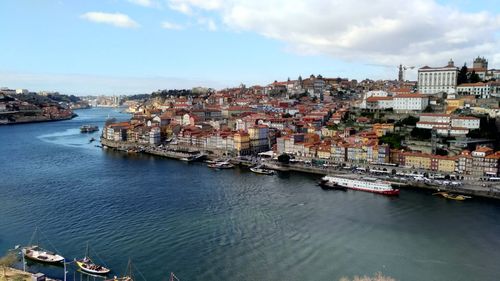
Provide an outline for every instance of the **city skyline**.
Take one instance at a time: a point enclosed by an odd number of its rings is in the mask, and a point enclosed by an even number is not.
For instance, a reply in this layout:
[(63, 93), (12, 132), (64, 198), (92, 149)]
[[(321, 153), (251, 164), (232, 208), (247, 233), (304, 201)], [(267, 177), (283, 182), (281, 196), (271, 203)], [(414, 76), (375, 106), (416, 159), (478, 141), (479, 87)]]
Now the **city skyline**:
[[(491, 68), (498, 68), (500, 63), (498, 30), (500, 26), (499, 9), (492, 0), (474, 1), (414, 1), (410, 4), (394, 1), (373, 4), (363, 3), (337, 5), (337, 1), (284, 1), (222, 1), (171, 0), (165, 1), (143, 0), (110, 0), (81, 2), (51, 1), (42, 3), (31, 1), (2, 1), (0, 23), (5, 27), (4, 36), (12, 43), (6, 45), (0, 56), (0, 86), (37, 90), (52, 90), (83, 95), (88, 94), (123, 94), (146, 93), (162, 88), (189, 88), (197, 86), (220, 88), (235, 86), (240, 83), (264, 85), (276, 80), (321, 74), (326, 77), (346, 77), (352, 79), (396, 79), (400, 63), (417, 67), (425, 65), (442, 66), (452, 57), (460, 67), (465, 61), (469, 66), (477, 55), (488, 58)], [(416, 79), (416, 69), (408, 72), (408, 79)]]

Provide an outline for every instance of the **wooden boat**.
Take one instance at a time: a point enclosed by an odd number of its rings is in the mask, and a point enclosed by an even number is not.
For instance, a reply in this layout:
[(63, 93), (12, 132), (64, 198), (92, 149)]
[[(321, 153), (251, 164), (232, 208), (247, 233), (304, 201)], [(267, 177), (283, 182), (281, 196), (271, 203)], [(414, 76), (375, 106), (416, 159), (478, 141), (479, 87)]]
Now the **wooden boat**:
[(45, 263), (58, 264), (64, 262), (64, 257), (53, 252), (51, 252), (42, 248), (37, 245), (33, 245), (22, 248), (22, 254), (27, 258), (31, 260), (32, 260)]
[(87, 244), (86, 252), (85, 255), (83, 259), (75, 259), (75, 262), (79, 268), (83, 271), (87, 273), (101, 275), (106, 274), (110, 272), (110, 269), (109, 269), (105, 267), (94, 263), (89, 256), (89, 249)]
[(65, 261), (64, 257), (58, 254), (51, 251), (45, 249), (40, 246), (38, 242), (36, 243), (31, 243), (34, 241), (38, 241), (38, 228), (36, 228), (31, 238), (28, 246), (22, 248), (21, 251), (24, 257), (31, 260), (44, 263), (55, 264), (61, 264)]
[(273, 175), (275, 171), (267, 169), (258, 167), (253, 167), (249, 169), (251, 170), (251, 171), (258, 174), (269, 175)]
[(126, 273), (124, 276), (120, 277), (115, 276), (111, 279), (106, 279), (103, 281), (134, 281), (135, 278), (134, 278), (132, 270), (132, 264), (131, 259), (129, 259), (127, 267)]
[(472, 198), (473, 197), (463, 195), (450, 193), (444, 192), (438, 192), (433, 194), (434, 195), (440, 195), (445, 198), (448, 199), (459, 201), (464, 201), (464, 200)]
[(319, 181), (318, 184), (322, 189), (327, 190), (338, 190), (347, 191), (347, 187), (341, 186), (332, 182), (323, 179)]

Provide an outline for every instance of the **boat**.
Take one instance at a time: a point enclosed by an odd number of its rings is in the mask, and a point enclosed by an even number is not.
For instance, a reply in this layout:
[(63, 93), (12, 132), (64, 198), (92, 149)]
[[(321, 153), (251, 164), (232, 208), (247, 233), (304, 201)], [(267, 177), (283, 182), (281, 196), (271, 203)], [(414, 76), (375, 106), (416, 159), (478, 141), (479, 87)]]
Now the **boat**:
[(445, 198), (448, 199), (459, 201), (464, 201), (464, 200), (472, 198), (473, 197), (463, 195), (450, 193), (444, 192), (438, 192), (433, 194), (434, 195), (440, 195)]
[(82, 125), (80, 128), (80, 132), (83, 133), (89, 133), (94, 132), (99, 130), (99, 127), (94, 125)]
[(86, 249), (86, 250), (84, 258), (80, 259), (75, 259), (75, 262), (80, 269), (84, 272), (92, 274), (102, 275), (106, 274), (110, 272), (110, 269), (106, 268), (106, 267), (96, 264), (93, 262), (89, 255), (89, 248), (88, 243)]
[(347, 187), (338, 185), (339, 184), (334, 183), (324, 179), (323, 179), (319, 181), (318, 184), (322, 189), (327, 190), (340, 190), (347, 191)]
[(126, 273), (124, 276), (120, 277), (115, 276), (111, 279), (106, 279), (103, 281), (134, 281), (135, 278), (134, 278), (132, 270), (132, 264), (131, 259), (129, 259), (127, 267)]
[(201, 159), (205, 157), (205, 155), (203, 154), (195, 154), (197, 155), (193, 155), (186, 157), (184, 157), (180, 158), (180, 160), (188, 162), (193, 162)]
[(342, 187), (347, 187), (345, 188), (356, 190), (386, 195), (399, 195), (400, 191), (399, 189), (394, 189), (389, 182), (380, 180), (375, 178), (351, 178), (331, 176), (326, 176), (322, 179), (331, 183), (336, 184)]
[(207, 165), (209, 166), (207, 167), (218, 169), (229, 169), (234, 168), (234, 165), (227, 161), (222, 161), (224, 162), (219, 162)]
[(268, 175), (273, 175), (275, 171), (267, 169), (259, 167), (259, 166), (256, 167), (251, 167), (250, 170), (255, 173), (259, 174)]
[(64, 262), (64, 257), (53, 252), (46, 250), (42, 248), (37, 245), (33, 245), (22, 248), (22, 254), (28, 259), (44, 263), (59, 264)]
[(95, 141), (96, 139), (92, 137), (89, 141), (89, 143), (91, 143)]
[(37, 241), (38, 229), (39, 228), (35, 228), (35, 230), (32, 236), (28, 246), (22, 248), (21, 251), (24, 257), (31, 260), (44, 263), (55, 264), (61, 264), (65, 261), (64, 257), (54, 252), (47, 250), (43, 248), (37, 243), (32, 243), (33, 241)]

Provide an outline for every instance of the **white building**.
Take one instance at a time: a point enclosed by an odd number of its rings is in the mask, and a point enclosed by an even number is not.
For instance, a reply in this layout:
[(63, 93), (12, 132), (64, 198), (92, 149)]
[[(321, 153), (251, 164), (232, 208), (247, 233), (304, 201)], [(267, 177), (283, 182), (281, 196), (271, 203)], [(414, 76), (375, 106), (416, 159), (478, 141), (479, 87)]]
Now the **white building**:
[(424, 66), (418, 70), (418, 91), (423, 94), (433, 94), (443, 92), (447, 93), (451, 93), (455, 92), (457, 83), (458, 68), (454, 66), (454, 62), (450, 60), (447, 66), (441, 67), (434, 67)]
[(429, 104), (429, 97), (421, 94), (401, 94), (393, 97), (393, 107), (394, 111), (399, 112), (415, 112), (415, 111), (419, 112), (425, 109)]
[(457, 86), (457, 93), (461, 95), (473, 95), (477, 97), (478, 98), (490, 98), (492, 94), (496, 94), (496, 86), (495, 86), (491, 83), (477, 82), (479, 83), (467, 83), (461, 84)]
[(471, 129), (479, 129), (480, 127), (480, 119), (475, 117), (465, 116), (457, 116), (451, 118), (451, 126), (453, 127), (457, 127)]
[(26, 89), (16, 89), (16, 94), (27, 94), (30, 92)]
[(478, 129), (480, 126), (480, 119), (475, 117), (467, 116), (455, 116), (447, 114), (442, 114), (424, 113), (420, 115), (420, 119), (416, 126), (417, 128), (426, 129), (435, 129), (438, 135), (460, 136), (468, 134), (470, 129)]

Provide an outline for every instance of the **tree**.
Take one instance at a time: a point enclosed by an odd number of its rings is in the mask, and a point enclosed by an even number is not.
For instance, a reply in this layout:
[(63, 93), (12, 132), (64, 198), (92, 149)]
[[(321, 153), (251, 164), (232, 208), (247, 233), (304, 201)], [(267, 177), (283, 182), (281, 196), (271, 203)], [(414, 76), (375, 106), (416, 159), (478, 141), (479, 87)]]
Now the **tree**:
[(481, 79), (477, 73), (473, 70), (469, 78), (469, 82), (472, 83), (476, 83), (481, 81)]
[(416, 128), (413, 128), (410, 134), (413, 138), (420, 140), (427, 140), (431, 139), (431, 130), (427, 129), (425, 129), (414, 127)]
[(287, 154), (282, 154), (278, 156), (278, 162), (285, 164), (289, 164), (290, 159), (291, 157)]
[(468, 69), (465, 63), (464, 65), (460, 70), (457, 77), (457, 83), (458, 85), (469, 82), (468, 81), (468, 79), (467, 75)]
[(434, 112), (434, 111), (431, 105), (429, 105), (422, 111), (425, 113), (430, 113)]
[(390, 146), (390, 148), (395, 149), (393, 148), (398, 149), (402, 147), (401, 143), (404, 137), (398, 134), (391, 133), (387, 133), (387, 134), (379, 138), (379, 143), (382, 144), (386, 144)]
[(398, 121), (396, 124), (400, 126), (402, 125), (411, 126), (415, 126), (416, 124), (419, 120), (420, 119), (411, 115), (407, 117)]

